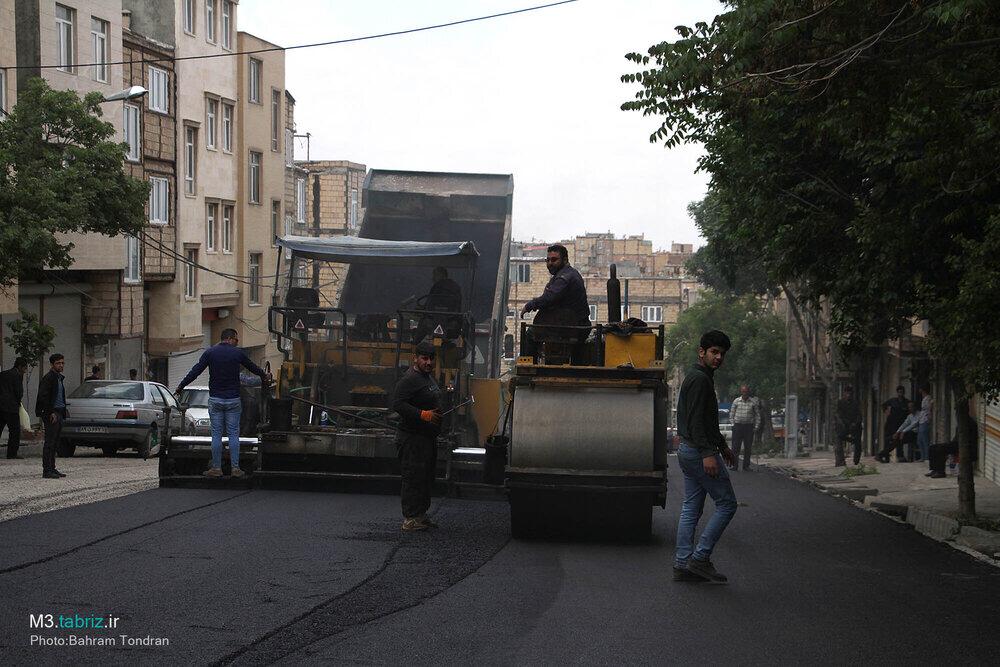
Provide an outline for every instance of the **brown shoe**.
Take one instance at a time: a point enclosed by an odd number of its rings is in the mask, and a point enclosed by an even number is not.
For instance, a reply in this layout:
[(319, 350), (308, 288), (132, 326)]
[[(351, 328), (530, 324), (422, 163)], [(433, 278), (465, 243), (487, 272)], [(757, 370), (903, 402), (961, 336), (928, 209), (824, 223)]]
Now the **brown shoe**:
[(211, 468), (203, 472), (203, 476), (213, 478), (218, 478), (223, 476), (223, 471), (219, 468)]
[(237, 467), (232, 469), (231, 473), (231, 477), (239, 479), (239, 478), (243, 478), (246, 476), (245, 472), (241, 469)]
[(418, 518), (406, 518), (402, 524), (401, 529), (406, 532), (424, 531), (428, 529), (429, 526), (423, 522)]

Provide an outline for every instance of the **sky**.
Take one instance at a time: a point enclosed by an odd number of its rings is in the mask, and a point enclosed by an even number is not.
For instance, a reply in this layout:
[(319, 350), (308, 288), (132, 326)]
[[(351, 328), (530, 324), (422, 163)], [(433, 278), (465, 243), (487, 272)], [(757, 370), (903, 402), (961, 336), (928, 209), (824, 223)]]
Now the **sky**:
[[(671, 242), (702, 244), (698, 232), (687, 213), (687, 204), (704, 196), (708, 176), (696, 172), (699, 145), (668, 149), (647, 140), (660, 121), (619, 107), (634, 96), (637, 87), (620, 82), (620, 75), (638, 70), (623, 57), (630, 51), (645, 52), (650, 45), (677, 37), (673, 27), (711, 20), (721, 9), (716, 0), (581, 0), (572, 4), (443, 29), (350, 44), (286, 52), (286, 87), (295, 98), (297, 133), (311, 132), (310, 158), (355, 161), (370, 168), (514, 174), (513, 222), (515, 239), (554, 241), (589, 232), (613, 232), (617, 235), (644, 234), (656, 248), (668, 248)], [(243, 0), (239, 5), (238, 29), (283, 46), (387, 32), (545, 4), (544, 0)], [(305, 159), (305, 143), (297, 142), (296, 158)]]

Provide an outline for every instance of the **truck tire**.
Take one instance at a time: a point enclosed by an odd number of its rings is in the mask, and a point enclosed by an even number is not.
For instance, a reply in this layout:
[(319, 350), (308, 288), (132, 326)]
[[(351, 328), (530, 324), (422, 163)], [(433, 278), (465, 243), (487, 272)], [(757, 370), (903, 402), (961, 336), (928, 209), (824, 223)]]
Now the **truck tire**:
[(68, 458), (73, 457), (76, 447), (75, 443), (64, 440), (60, 440), (57, 447), (58, 456), (62, 458)]

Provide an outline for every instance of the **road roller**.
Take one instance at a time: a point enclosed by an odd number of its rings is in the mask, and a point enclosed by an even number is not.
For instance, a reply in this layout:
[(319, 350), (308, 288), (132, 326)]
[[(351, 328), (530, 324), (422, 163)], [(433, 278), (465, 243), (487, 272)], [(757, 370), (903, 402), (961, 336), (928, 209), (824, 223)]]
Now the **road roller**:
[(511, 382), (508, 455), (504, 481), (510, 504), (512, 535), (517, 538), (572, 536), (576, 537), (644, 539), (650, 536), (653, 506), (665, 507), (669, 404), (663, 357), (663, 325), (652, 327), (635, 318), (620, 322), (620, 295), (613, 267), (608, 290), (608, 323), (586, 326), (565, 325), (521, 322), (521, 347)]

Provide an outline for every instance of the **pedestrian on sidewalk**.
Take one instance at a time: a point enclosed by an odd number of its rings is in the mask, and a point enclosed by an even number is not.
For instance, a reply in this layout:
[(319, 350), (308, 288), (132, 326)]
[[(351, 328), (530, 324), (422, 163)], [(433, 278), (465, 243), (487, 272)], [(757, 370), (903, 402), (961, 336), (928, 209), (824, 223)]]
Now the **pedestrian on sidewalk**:
[(49, 356), (50, 370), (40, 379), (35, 408), (36, 416), (40, 417), (44, 428), (44, 440), (42, 456), (43, 478), (55, 479), (67, 476), (55, 468), (56, 451), (63, 423), (67, 416), (67, 407), (63, 373), (65, 365), (64, 354), (56, 353)]
[(102, 379), (102, 373), (101, 369), (99, 365), (93, 365), (91, 374), (84, 378), (84, 381), (93, 381)]
[(920, 460), (929, 461), (930, 438), (932, 419), (933, 401), (931, 397), (929, 383), (925, 383), (920, 386), (919, 391), (921, 398), (921, 408), (919, 418), (917, 433), (917, 442), (920, 455)]
[(860, 407), (854, 396), (852, 386), (847, 386), (844, 390), (844, 397), (838, 402), (837, 411), (837, 443), (835, 449), (835, 466), (846, 466), (845, 453), (845, 445), (849, 440), (853, 445), (853, 461), (855, 466), (860, 463), (862, 445), (861, 441), (862, 427), (862, 417)]
[(231, 468), (231, 476), (235, 478), (245, 477), (239, 465), (240, 443), (239, 429), (241, 412), (240, 389), (240, 366), (244, 367), (261, 378), (264, 387), (270, 386), (271, 376), (255, 364), (238, 345), (239, 339), (235, 329), (227, 328), (221, 333), (221, 342), (205, 350), (201, 357), (177, 387), (175, 394), (179, 397), (186, 386), (200, 375), (205, 369), (209, 368), (209, 394), (208, 409), (211, 426), (211, 467), (203, 473), (207, 477), (217, 478), (223, 476), (222, 465), (222, 439), (224, 431), (228, 436)]
[(744, 452), (743, 470), (748, 471), (750, 467), (751, 452), (755, 434), (761, 423), (761, 411), (759, 401), (755, 398), (750, 396), (749, 386), (745, 384), (740, 386), (740, 397), (733, 401), (730, 408), (730, 421), (733, 426), (732, 438), (735, 463), (729, 468), (736, 471), (742, 448)]
[(403, 518), (401, 529), (406, 532), (427, 530), (437, 525), (425, 515), (431, 505), (431, 495), (435, 478), (437, 454), (437, 438), (440, 432), (441, 412), (441, 391), (433, 375), (436, 353), (433, 343), (425, 339), (416, 345), (411, 367), (398, 382), (394, 390), (392, 408), (400, 417), (401, 422), (396, 441), (401, 470), (401, 502)]
[[(687, 374), (679, 391), (677, 409), (677, 427), (681, 442), (678, 452), (678, 460), (684, 480), (684, 496), (678, 524), (674, 571), (674, 581), (706, 580), (715, 583), (726, 583), (727, 577), (715, 569), (710, 559), (714, 548), (736, 512), (737, 502), (726, 465), (735, 466), (735, 458), (719, 428), (718, 407), (714, 384), (714, 373), (722, 364), (731, 344), (730, 340), (722, 331), (712, 330), (701, 336), (697, 363)], [(695, 548), (694, 539), (697, 526), (703, 512), (706, 495), (711, 496), (716, 507)]]
[[(914, 450), (920, 413), (915, 402), (911, 400), (907, 404), (909, 413), (903, 422), (891, 436), (891, 443), (877, 458), (883, 462), (888, 463), (892, 449), (897, 446), (897, 461), (906, 460), (911, 462), (915, 460)], [(901, 460), (899, 456), (903, 453), (904, 445), (909, 449)]]
[[(900, 384), (896, 389), (896, 396), (886, 401), (882, 405), (885, 417), (884, 430), (885, 445), (878, 458), (885, 458), (884, 462), (888, 463), (888, 458), (884, 456), (886, 452), (891, 452), (895, 445), (893, 436), (904, 421), (909, 411), (904, 387)], [(896, 451), (896, 459), (900, 462), (904, 460), (903, 448), (899, 447)]]
[(6, 459), (19, 459), (24, 458), (18, 454), (20, 442), (21, 428), (20, 412), (23, 395), (23, 380), (29, 364), (25, 358), (17, 357), (12, 368), (0, 373), (0, 436), (5, 426), (8, 434)]

